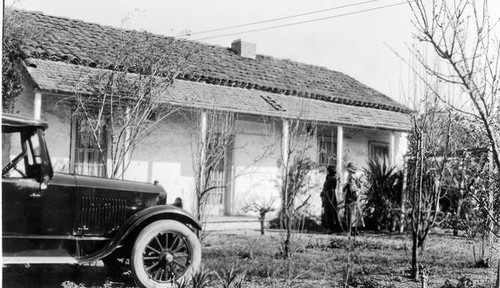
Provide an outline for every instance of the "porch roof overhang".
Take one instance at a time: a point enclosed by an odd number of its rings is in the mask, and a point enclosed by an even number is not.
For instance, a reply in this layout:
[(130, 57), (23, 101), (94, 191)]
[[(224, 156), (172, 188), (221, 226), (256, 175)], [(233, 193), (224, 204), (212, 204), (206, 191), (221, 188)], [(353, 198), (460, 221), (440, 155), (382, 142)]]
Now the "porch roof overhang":
[[(196, 82), (181, 80), (175, 80), (174, 84), (168, 88), (163, 96), (165, 103), (191, 108), (215, 109), (240, 113), (269, 116), (273, 117), (323, 122), (339, 125), (398, 131), (408, 131), (411, 127), (410, 114), (393, 111), (334, 103), (321, 100), (299, 97), (257, 90), (208, 84), (203, 82)], [(25, 68), (36, 86), (41, 92), (61, 94), (90, 93), (91, 88), (82, 80), (84, 75), (99, 70), (95, 68), (84, 67), (72, 64), (36, 59), (27, 59)]]

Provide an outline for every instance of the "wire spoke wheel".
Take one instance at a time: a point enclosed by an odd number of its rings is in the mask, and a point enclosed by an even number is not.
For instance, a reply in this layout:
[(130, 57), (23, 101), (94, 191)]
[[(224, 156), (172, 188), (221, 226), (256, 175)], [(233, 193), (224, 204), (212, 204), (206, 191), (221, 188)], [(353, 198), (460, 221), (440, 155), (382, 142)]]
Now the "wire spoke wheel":
[(201, 246), (197, 237), (188, 227), (179, 222), (171, 220), (159, 220), (145, 227), (138, 236), (133, 248), (131, 258), (132, 271), (137, 283), (143, 287), (168, 287), (172, 286), (183, 278), (189, 278), (198, 270), (201, 263)]
[(149, 277), (154, 280), (160, 282), (169, 282), (178, 278), (185, 273), (191, 262), (192, 249), (187, 239), (183, 235), (173, 232), (167, 232), (165, 233), (160, 233), (151, 240), (146, 247), (143, 254), (143, 265)]

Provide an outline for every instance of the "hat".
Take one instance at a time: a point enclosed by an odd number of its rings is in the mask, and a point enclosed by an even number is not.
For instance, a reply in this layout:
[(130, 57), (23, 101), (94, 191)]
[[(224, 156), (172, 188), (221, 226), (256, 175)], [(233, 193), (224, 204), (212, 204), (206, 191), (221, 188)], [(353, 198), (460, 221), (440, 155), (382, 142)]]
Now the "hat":
[(327, 167), (327, 170), (328, 174), (335, 175), (336, 173), (335, 167), (330, 165), (330, 166)]
[(355, 173), (357, 169), (353, 163), (351, 162), (349, 163), (348, 163), (347, 167), (346, 167), (348, 171), (353, 172), (351, 173)]

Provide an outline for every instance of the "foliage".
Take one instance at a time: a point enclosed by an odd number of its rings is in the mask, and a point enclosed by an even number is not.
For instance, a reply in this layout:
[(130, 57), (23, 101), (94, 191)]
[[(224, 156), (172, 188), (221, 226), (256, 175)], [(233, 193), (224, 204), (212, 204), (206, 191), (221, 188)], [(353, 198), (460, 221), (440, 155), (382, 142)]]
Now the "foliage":
[(221, 288), (228, 288), (232, 287), (235, 288), (239, 288), (244, 287), (243, 282), (244, 284), (245, 276), (246, 272), (238, 273), (234, 268), (233, 266), (229, 271), (221, 271), (220, 275), (217, 271), (216, 274), (219, 279), (221, 284)]
[[(292, 230), (296, 231), (305, 232), (303, 231), (312, 232), (318, 232), (323, 231), (322, 227), (316, 217), (303, 213), (299, 213), (295, 215), (291, 222), (291, 226)], [(279, 216), (269, 221), (269, 229), (281, 229), (285, 226), (284, 219)]]
[(192, 276), (191, 283), (192, 287), (195, 288), (200, 288), (209, 287), (213, 273), (213, 272), (207, 269), (202, 269)]
[[(495, 190), (496, 182), (489, 180), (490, 176), (490, 165), (487, 151), (483, 150), (468, 150), (462, 151), (448, 161), (447, 165), (449, 170), (443, 181), (444, 199), (441, 200), (443, 212), (448, 213), (449, 217), (444, 225), (454, 230), (454, 234), (457, 235), (459, 231), (463, 231), (467, 237), (475, 237), (481, 233), (487, 232), (488, 217), (485, 210), (480, 207), (486, 207), (489, 195), (488, 191)], [(497, 218), (499, 214), (498, 206), (494, 205), (493, 212)]]
[[(246, 271), (243, 287), (283, 287), (284, 283), (294, 281), (291, 287), (342, 287), (338, 284), (341, 279), (347, 252), (348, 238), (342, 235), (306, 234), (301, 239), (302, 249), (287, 260), (275, 256), (278, 246), (277, 233), (268, 233), (264, 236), (250, 231), (222, 231), (207, 235), (206, 244), (203, 248), (203, 264), (208, 271), (216, 271), (221, 275), (234, 268), (237, 272)], [(408, 240), (403, 235), (377, 235), (366, 233), (356, 239), (356, 246), (360, 252), (353, 268), (354, 280), (360, 283), (371, 281), (378, 287), (389, 287), (389, 282), (396, 287), (416, 287), (416, 283), (406, 276), (408, 255), (404, 253)], [(135, 287), (131, 274), (111, 279), (107, 276), (106, 267), (99, 265), (90, 266), (86, 265), (32, 265), (28, 268), (22, 265), (6, 265), (3, 269), (3, 287), (39, 287), (41, 283), (49, 287), (59, 287), (64, 282), (73, 285), (68, 287), (107, 287), (110, 282), (112, 287)], [(441, 234), (437, 234), (428, 240), (427, 251), (431, 257), (422, 263), (429, 271), (431, 287), (440, 287), (449, 278), (454, 285), (463, 276), (470, 278), (476, 285), (481, 283), (486, 287), (494, 287), (494, 268), (478, 269), (470, 267), (470, 242), (477, 242), (478, 240), (468, 240)], [(211, 287), (221, 287), (220, 279), (213, 273)], [(240, 256), (241, 252), (251, 253), (254, 257), (244, 259)]]
[(464, 276), (464, 277), (459, 278), (456, 284), (453, 284), (452, 281), (451, 281), (447, 279), (444, 284), (439, 288), (467, 288), (471, 287), (482, 288), (487, 286), (479, 285), (474, 286), (474, 281), (469, 278)]
[(401, 211), (403, 180), (403, 175), (401, 171), (397, 171), (395, 166), (390, 167), (385, 158), (381, 159), (372, 158), (368, 162), (368, 167), (365, 171), (368, 187), (366, 195), (366, 202), (364, 210), (365, 218), (365, 223), (367, 223), (367, 227), (376, 230), (394, 230), (396, 225), (399, 221)]
[[(214, 287), (227, 288), (239, 288), (246, 287), (243, 285), (245, 278), (245, 272), (238, 273), (232, 266), (230, 270), (223, 269), (219, 272), (213, 271), (209, 269), (203, 269), (194, 274), (190, 279), (184, 280), (184, 279), (176, 283), (176, 288), (186, 288), (190, 287), (195, 288)], [(218, 279), (218, 281), (214, 279), (215, 275)]]
[(20, 47), (22, 40), (29, 37), (30, 33), (34, 33), (36, 31), (27, 31), (25, 22), (20, 20), (16, 11), (9, 7), (5, 7), (4, 11), (3, 28), (2, 51), (2, 111), (7, 112), (12, 112), (14, 103), (16, 99), (23, 91), (22, 74), (19, 66), (19, 62), (23, 56)]

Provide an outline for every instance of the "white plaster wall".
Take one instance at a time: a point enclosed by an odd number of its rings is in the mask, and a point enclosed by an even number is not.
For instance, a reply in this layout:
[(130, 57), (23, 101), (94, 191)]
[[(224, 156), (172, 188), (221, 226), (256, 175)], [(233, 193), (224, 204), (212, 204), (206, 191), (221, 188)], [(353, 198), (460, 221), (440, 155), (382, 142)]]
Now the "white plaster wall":
[(353, 163), (360, 169), (366, 168), (369, 154), (369, 142), (372, 141), (384, 142), (388, 144), (390, 143), (390, 131), (380, 130), (357, 129), (355, 128), (344, 128), (344, 148), (343, 162), (344, 166), (351, 162)]
[(395, 135), (395, 164), (398, 168), (402, 169), (404, 165), (404, 157), (408, 151), (408, 144), (407, 133), (401, 132), (396, 132)]
[(232, 212), (237, 215), (246, 214), (254, 214), (256, 213), (242, 211), (246, 205), (255, 201), (258, 203), (268, 203), (274, 198), (274, 208), (280, 207), (280, 200), (279, 179), (281, 155), (281, 139), (280, 128), (277, 123), (265, 123), (257, 120), (255, 121), (236, 121), (236, 134), (234, 143), (233, 158), (234, 179), (233, 182), (233, 203)]
[(54, 96), (42, 94), (42, 109), (41, 118), (49, 123), (49, 127), (45, 134), (46, 136), (46, 140), (50, 155), (54, 171), (69, 173), (70, 142), (71, 140), (71, 111), (70, 107), (58, 103), (58, 99)]
[[(61, 172), (68, 172), (69, 168), (71, 119), (71, 111), (69, 107), (62, 105), (57, 105), (57, 100), (55, 96), (51, 95), (42, 94), (42, 108), (41, 119), (49, 123), (49, 127), (45, 134), (48, 147), (54, 171)], [(34, 101), (34, 96), (35, 92), (31, 82), (25, 80), (23, 83), (24, 87), (24, 91), (15, 102), (13, 114), (16, 114), (27, 117), (33, 117)]]
[[(180, 112), (164, 120), (155, 128), (152, 134), (139, 143), (134, 153), (130, 166), (125, 175), (125, 179), (147, 182), (158, 181), (168, 192), (167, 202), (172, 203), (177, 196), (184, 200), (184, 208), (190, 211), (194, 211), (194, 184), (193, 157), (199, 130), (197, 123)], [(266, 121), (258, 119), (236, 120), (236, 132), (233, 155), (233, 183), (231, 183), (233, 205), (231, 210), (232, 214), (249, 214), (243, 211), (243, 207), (252, 201), (265, 202), (275, 198), (274, 207), (280, 208), (280, 182), (279, 178), (281, 158), (281, 121)], [(54, 96), (42, 95), (42, 119), (49, 122), (49, 129), (46, 134), (46, 138), (53, 163), (56, 171), (68, 172), (69, 167), (71, 120), (71, 112), (68, 106), (57, 105), (57, 100)], [(343, 164), (353, 162), (361, 169), (365, 167), (368, 159), (368, 142), (373, 141), (390, 142), (390, 131), (349, 128), (344, 127)], [(324, 168), (313, 171), (309, 193), (311, 197), (308, 213), (318, 216), (321, 212), (321, 200), (319, 196), (325, 177)], [(33, 106), (34, 90), (28, 82), (24, 92), (17, 101), (14, 108), (14, 113), (30, 117), (33, 117)], [(395, 163), (401, 165), (407, 149), (406, 133), (395, 132)], [(307, 153), (312, 160), (317, 162), (317, 137), (309, 138)], [(335, 130), (335, 125), (329, 129)], [(303, 147), (302, 142), (297, 147)]]
[[(29, 117), (33, 118), (33, 105), (34, 91), (32, 86), (28, 81), (23, 81), (24, 90), (15, 101), (12, 113), (22, 116)], [(20, 144), (20, 139), (16, 138), (6, 137), (2, 137), (2, 168), (7, 164), (9, 160), (15, 157), (17, 152), (21, 151)]]
[(33, 117), (34, 97), (34, 89), (31, 83), (32, 82), (26, 81), (24, 78), (23, 85), (24, 89), (20, 96), (17, 98), (14, 104), (14, 108), (13, 113), (16, 114), (27, 117)]
[(158, 181), (165, 189), (168, 193), (167, 202), (172, 204), (177, 197), (182, 198), (185, 210), (194, 211), (194, 186), (193, 155), (198, 135), (195, 124), (187, 118), (181, 112), (170, 116), (157, 125), (151, 134), (138, 144), (135, 150), (131, 164), (125, 174), (125, 178), (129, 180), (148, 182)]

